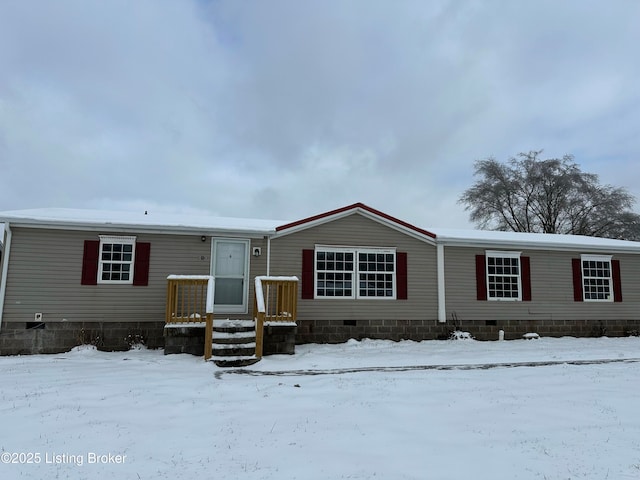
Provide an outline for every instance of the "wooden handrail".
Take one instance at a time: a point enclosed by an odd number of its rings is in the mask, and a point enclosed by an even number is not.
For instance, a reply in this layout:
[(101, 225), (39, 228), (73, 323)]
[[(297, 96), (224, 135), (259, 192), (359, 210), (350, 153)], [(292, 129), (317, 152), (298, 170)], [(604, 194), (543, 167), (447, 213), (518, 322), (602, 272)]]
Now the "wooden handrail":
[(167, 324), (198, 324), (205, 323), (205, 335), (204, 356), (207, 361), (212, 355), (214, 280), (212, 276), (206, 275), (168, 275), (167, 280), (167, 299), (165, 320)]
[(296, 322), (297, 315), (298, 277), (281, 277), (259, 276), (255, 278), (254, 314), (256, 325), (256, 357), (261, 359), (263, 351), (263, 328), (265, 322)]

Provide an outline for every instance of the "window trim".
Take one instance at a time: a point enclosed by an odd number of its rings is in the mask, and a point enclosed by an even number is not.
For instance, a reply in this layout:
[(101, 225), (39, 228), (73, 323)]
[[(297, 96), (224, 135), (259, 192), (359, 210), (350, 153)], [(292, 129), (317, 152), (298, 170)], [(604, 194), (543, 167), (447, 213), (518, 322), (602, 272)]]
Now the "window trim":
[[(614, 302), (615, 298), (615, 292), (613, 274), (613, 255), (581, 254), (580, 259), (581, 286), (582, 290), (582, 300), (585, 302), (608, 303)], [(603, 299), (586, 298), (585, 278), (608, 279), (609, 283), (609, 292), (607, 298)], [(593, 261), (608, 262), (609, 266), (609, 277), (585, 277), (584, 272), (584, 261)]]
[[(245, 247), (245, 262), (243, 274), (243, 300), (241, 305), (225, 304), (214, 304), (214, 310), (219, 313), (226, 314), (248, 314), (248, 303), (250, 276), (250, 264), (251, 260), (250, 249), (251, 240), (247, 239), (224, 237), (215, 237), (211, 243), (211, 252), (210, 273), (215, 279), (217, 247), (218, 243), (242, 243)], [(224, 277), (228, 279), (233, 277)]]
[[(487, 301), (508, 302), (514, 302), (523, 301), (522, 263), (521, 259), (522, 255), (522, 251), (511, 251), (489, 250), (485, 250), (485, 269), (486, 289)], [(517, 279), (518, 297), (491, 297), (490, 287), (489, 260), (490, 257), (495, 258), (518, 258), (518, 272)], [(498, 275), (492, 274), (495, 276), (506, 276), (513, 277), (513, 274), (504, 275)]]
[[(398, 253), (395, 247), (350, 246), (323, 245), (316, 245), (313, 251), (313, 298), (320, 300), (372, 300), (377, 301), (398, 300), (398, 284), (397, 280), (398, 272)], [(318, 295), (318, 280), (317, 255), (318, 251), (327, 252), (353, 253), (354, 257), (353, 263), (352, 280), (352, 296), (322, 296)], [(360, 296), (359, 280), (359, 253), (393, 254), (394, 267), (393, 271), (384, 273), (391, 273), (392, 277), (392, 296)]]
[[(98, 258), (97, 284), (128, 285), (133, 284), (134, 280), (136, 248), (136, 236), (106, 235), (99, 235)], [(102, 251), (103, 245), (110, 243), (128, 245), (132, 245), (131, 260), (129, 261), (105, 261), (102, 259), (103, 249)], [(107, 263), (111, 264), (115, 263), (124, 264), (130, 264), (130, 274), (128, 280), (102, 280), (103, 270), (103, 265)]]

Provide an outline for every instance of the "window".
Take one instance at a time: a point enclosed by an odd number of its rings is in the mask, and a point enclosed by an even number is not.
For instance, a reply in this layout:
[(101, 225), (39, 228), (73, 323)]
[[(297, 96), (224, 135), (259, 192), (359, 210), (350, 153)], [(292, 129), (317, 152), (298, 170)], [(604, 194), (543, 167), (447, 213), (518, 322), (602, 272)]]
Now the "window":
[(591, 255), (581, 255), (583, 297), (584, 301), (613, 301), (612, 288), (612, 275), (611, 256)]
[(353, 283), (353, 278), (355, 274), (354, 252), (350, 251), (316, 251), (316, 295), (319, 297), (345, 297), (354, 298)]
[(358, 263), (359, 297), (387, 297), (392, 298), (394, 295), (393, 290), (395, 266), (395, 253), (358, 252)]
[(486, 251), (486, 258), (487, 291), (489, 300), (521, 300), (521, 281), (520, 252)]
[(110, 236), (100, 235), (98, 271), (98, 283), (114, 283), (129, 284), (133, 283), (133, 275), (134, 257), (136, 237), (122, 236)]
[(377, 298), (396, 299), (396, 253), (394, 249), (363, 248), (331, 247), (317, 247), (315, 251), (315, 298)]

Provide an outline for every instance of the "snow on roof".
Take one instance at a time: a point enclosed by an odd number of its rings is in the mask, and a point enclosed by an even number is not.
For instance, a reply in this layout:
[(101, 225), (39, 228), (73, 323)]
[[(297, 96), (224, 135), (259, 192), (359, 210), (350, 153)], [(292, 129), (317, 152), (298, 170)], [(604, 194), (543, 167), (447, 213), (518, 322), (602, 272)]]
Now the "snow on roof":
[(200, 215), (136, 211), (116, 211), (52, 208), (36, 209), (0, 212), (0, 221), (4, 221), (17, 224), (44, 226), (87, 227), (107, 227), (111, 228), (144, 227), (154, 230), (209, 231), (226, 232), (259, 233), (273, 233), (278, 225), (286, 222), (282, 220), (274, 220), (204, 216)]
[[(49, 208), (0, 212), (0, 221), (33, 226), (45, 226), (75, 228), (96, 228), (123, 229), (142, 228), (157, 231), (194, 232), (205, 234), (209, 232), (255, 234), (265, 235), (292, 231), (313, 225), (317, 222), (330, 221), (352, 212), (357, 211), (380, 218), (390, 225), (399, 225), (407, 234), (417, 233), (426, 238), (436, 237), (436, 243), (447, 245), (494, 247), (518, 247), (534, 249), (613, 251), (640, 253), (640, 242), (574, 235), (568, 235), (437, 228), (425, 230), (408, 224), (362, 204), (355, 204), (343, 208), (298, 221), (293, 221), (218, 217), (187, 214), (136, 211), (115, 211)], [(0, 242), (4, 236), (0, 230)]]
[(640, 253), (640, 242), (576, 235), (553, 234), (497, 231), (434, 228), (429, 230), (436, 234), (438, 242), (451, 245), (470, 245), (468, 244), (503, 246), (518, 246), (543, 249), (585, 249), (626, 251)]

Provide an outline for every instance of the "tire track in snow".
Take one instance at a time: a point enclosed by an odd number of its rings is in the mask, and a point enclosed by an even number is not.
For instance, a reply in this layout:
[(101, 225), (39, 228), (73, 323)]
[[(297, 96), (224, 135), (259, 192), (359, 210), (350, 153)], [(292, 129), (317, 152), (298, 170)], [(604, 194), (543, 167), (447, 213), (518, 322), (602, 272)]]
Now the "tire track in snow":
[(220, 370), (215, 372), (215, 379), (221, 379), (223, 375), (232, 374), (254, 376), (300, 376), (335, 375), (368, 372), (399, 372), (429, 370), (484, 370), (498, 368), (534, 367), (561, 365), (588, 365), (618, 363), (640, 363), (640, 358), (627, 358), (623, 359), (566, 360), (550, 361), (506, 362), (475, 364), (453, 364), (431, 365), (401, 366), (375, 367), (361, 367), (330, 369), (322, 369), (314, 370), (310, 369), (267, 371), (252, 370), (240, 368), (236, 369)]

